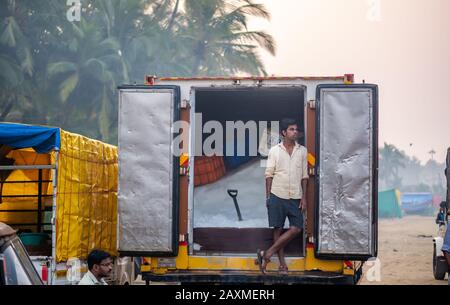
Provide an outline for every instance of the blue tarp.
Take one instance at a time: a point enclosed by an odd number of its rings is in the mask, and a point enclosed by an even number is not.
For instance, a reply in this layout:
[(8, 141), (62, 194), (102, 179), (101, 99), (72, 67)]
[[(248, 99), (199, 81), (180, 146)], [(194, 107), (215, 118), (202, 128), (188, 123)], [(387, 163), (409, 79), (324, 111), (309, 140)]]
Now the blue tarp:
[(402, 208), (406, 213), (415, 214), (430, 214), (433, 210), (433, 197), (432, 193), (403, 193), (401, 197), (401, 202)]
[[(245, 135), (245, 139), (244, 141), (245, 145), (244, 152), (245, 156), (239, 156), (238, 151), (238, 138), (236, 132), (233, 138), (234, 142), (226, 142), (224, 146), (223, 151), (224, 156), (223, 158), (225, 167), (227, 171), (235, 169), (248, 162), (254, 159), (256, 156), (250, 156), (250, 143), (248, 134)], [(232, 155), (227, 155), (227, 147), (233, 144), (234, 150)]]
[(55, 149), (60, 149), (60, 128), (30, 125), (6, 123), (0, 123), (0, 144), (7, 145), (15, 149), (26, 148), (32, 148), (39, 153), (47, 153)]

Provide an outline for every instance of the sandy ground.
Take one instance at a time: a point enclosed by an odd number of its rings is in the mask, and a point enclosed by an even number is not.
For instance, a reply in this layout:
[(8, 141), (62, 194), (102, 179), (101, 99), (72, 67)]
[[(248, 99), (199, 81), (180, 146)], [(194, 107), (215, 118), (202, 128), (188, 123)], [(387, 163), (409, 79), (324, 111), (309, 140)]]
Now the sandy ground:
[[(366, 264), (361, 282), (362, 285), (380, 284), (401, 285), (416, 285), (420, 284), (429, 285), (447, 285), (447, 281), (439, 281), (434, 279), (432, 268), (433, 244), (432, 238), (437, 234), (437, 226), (434, 221), (434, 217), (408, 216), (401, 219), (380, 219), (379, 224), (379, 249), (378, 254), (380, 270), (379, 274), (380, 281), (369, 281), (368, 278), (376, 278), (377, 274), (374, 263)], [(372, 268), (370, 272), (368, 268)]]

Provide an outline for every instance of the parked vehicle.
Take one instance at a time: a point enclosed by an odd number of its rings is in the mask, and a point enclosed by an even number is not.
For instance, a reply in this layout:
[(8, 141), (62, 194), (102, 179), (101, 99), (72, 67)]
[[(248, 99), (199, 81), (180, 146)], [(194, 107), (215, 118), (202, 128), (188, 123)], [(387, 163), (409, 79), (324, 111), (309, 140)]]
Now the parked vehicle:
[[(360, 280), (363, 262), (377, 256), (378, 104), (378, 86), (370, 84), (353, 84), (353, 74), (335, 77), (268, 77), (164, 78), (146, 77), (146, 85), (125, 85), (119, 87), (119, 147), (118, 250), (121, 255), (142, 257), (141, 271), (144, 281), (194, 283), (330, 283), (355, 284)], [(308, 148), (309, 178), (307, 193), (308, 205), (303, 233), (287, 245), (286, 252), (289, 275), (280, 277), (277, 273), (276, 256), (268, 266), (268, 274), (262, 275), (255, 263), (256, 249), (265, 249), (272, 243), (272, 230), (268, 227), (265, 200), (264, 169), (265, 156), (260, 149), (255, 155), (248, 151), (262, 142), (262, 137), (270, 136), (276, 123), (284, 117), (293, 117), (300, 122), (301, 143)], [(246, 129), (236, 147), (233, 124), (229, 135), (225, 127), (229, 122), (244, 125)], [(226, 153), (206, 154), (203, 148), (212, 142), (211, 135)], [(257, 139), (248, 135), (253, 132), (258, 135)], [(246, 143), (241, 151), (239, 143)]]
[(445, 220), (445, 224), (443, 227), (440, 222), (438, 225), (439, 226), (438, 235), (433, 240), (433, 272), (435, 280), (444, 280), (446, 275), (449, 271), (449, 267), (442, 251), (442, 247), (444, 242), (444, 238), (448, 225), (448, 220), (450, 211), (449, 206), (450, 208), (450, 147), (447, 151), (446, 162), (446, 168), (444, 173), (446, 177), (447, 185), (447, 196), (446, 201), (441, 203), (441, 208), (443, 208), (446, 216)]
[(16, 231), (9, 226), (1, 222), (0, 223), (0, 285), (44, 285), (32, 262), (26, 250), (21, 241), (16, 234)]
[[(114, 256), (118, 255), (116, 247), (117, 195), (117, 147), (76, 134), (67, 132), (59, 128), (19, 124), (0, 123), (0, 175), (2, 187), (0, 210), (0, 220), (16, 229), (44, 283), (49, 284), (76, 284), (87, 270), (86, 258), (91, 249), (97, 248), (107, 251)], [(123, 284), (130, 283), (134, 275), (122, 273), (128, 270), (133, 270), (132, 258), (117, 259), (110, 282)]]

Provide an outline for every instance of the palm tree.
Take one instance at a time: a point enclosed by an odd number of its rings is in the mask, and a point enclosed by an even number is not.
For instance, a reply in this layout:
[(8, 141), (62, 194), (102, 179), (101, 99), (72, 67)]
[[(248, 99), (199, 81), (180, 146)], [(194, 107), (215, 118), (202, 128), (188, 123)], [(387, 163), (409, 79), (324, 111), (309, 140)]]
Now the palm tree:
[(116, 87), (116, 74), (123, 75), (123, 63), (120, 53), (119, 43), (112, 37), (106, 38), (98, 28), (98, 24), (82, 18), (79, 24), (71, 23), (70, 35), (72, 39), (68, 41), (66, 53), (58, 58), (52, 58), (47, 68), (48, 77), (57, 84), (57, 92), (60, 103), (59, 107), (63, 110), (60, 118), (56, 120), (57, 125), (76, 131), (82, 129), (83, 131), (88, 127), (90, 131), (89, 136), (98, 137), (105, 141), (109, 140), (111, 110)]
[(46, 93), (47, 80), (44, 73), (51, 44), (61, 43), (55, 33), (59, 32), (58, 26), (63, 18), (66, 7), (64, 3), (60, 1), (56, 2), (52, 1), (7, 0), (0, 2), (0, 19), (3, 21), (0, 26), (0, 120), (23, 121), (30, 123), (46, 124), (47, 110), (51, 108), (51, 99)]
[[(168, 71), (173, 74), (178, 74), (180, 70), (183, 71), (183, 64), (176, 60), (176, 54), (180, 49), (175, 47), (176, 39), (172, 30), (172, 26), (167, 26), (170, 22), (168, 16), (171, 15), (172, 25), (176, 16), (177, 16), (178, 4), (171, 0), (155, 0), (151, 1), (145, 0), (130, 1), (110, 0), (99, 0), (92, 3), (101, 13), (102, 22), (107, 29), (107, 36), (112, 37), (118, 41), (123, 56), (122, 58), (123, 70), (125, 74), (122, 78), (125, 83), (136, 82), (141, 82), (146, 74), (156, 74), (161, 75)], [(173, 4), (175, 7), (173, 12), (172, 10)]]
[(20, 25), (20, 18), (23, 14), (19, 6), (17, 7), (15, 1), (2, 1), (0, 4), (0, 19), (2, 22), (0, 25), (0, 114), (0, 120), (5, 120), (14, 108), (18, 109), (23, 108), (26, 103), (26, 94), (29, 88), (25, 85), (25, 80), (33, 76), (33, 62), (30, 44)]
[(399, 174), (399, 168), (404, 168), (406, 165), (407, 159), (406, 155), (393, 145), (391, 144), (384, 143), (384, 147), (379, 151), (380, 157), (380, 166), (379, 173), (380, 179), (385, 181), (387, 188), (400, 188), (402, 184), (402, 180)]
[(261, 31), (249, 31), (247, 27), (248, 15), (256, 16), (268, 19), (270, 15), (262, 4), (257, 4), (250, 0), (237, 0), (233, 1), (215, 0), (185, 0), (185, 10), (186, 14), (183, 19), (179, 21), (181, 28), (181, 37), (185, 43), (184, 50), (188, 51), (183, 60), (191, 60), (191, 75), (214, 75), (233, 74), (245, 72), (256, 75), (267, 74), (258, 55), (258, 46), (275, 55), (275, 42), (269, 34)]
[(66, 1), (2, 0), (0, 4), (0, 113), (0, 120), (13, 120), (28, 123), (50, 124), (116, 144), (117, 108), (116, 84), (141, 82), (145, 74), (190, 76), (201, 75), (227, 75), (239, 73), (266, 74), (258, 55), (258, 45), (273, 53), (275, 49), (272, 37), (263, 32), (247, 31), (247, 17), (252, 15), (268, 18), (268, 14), (264, 7), (249, 0), (136, 0), (132, 1), (116, 0), (83, 0), (82, 22), (69, 22), (66, 18)]

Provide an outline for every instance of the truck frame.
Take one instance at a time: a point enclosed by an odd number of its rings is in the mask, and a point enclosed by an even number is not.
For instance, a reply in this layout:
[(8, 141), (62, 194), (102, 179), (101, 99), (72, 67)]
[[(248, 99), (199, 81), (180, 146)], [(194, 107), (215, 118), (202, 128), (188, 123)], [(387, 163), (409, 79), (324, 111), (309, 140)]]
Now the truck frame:
[[(377, 256), (378, 100), (378, 86), (369, 84), (354, 84), (352, 73), (343, 76), (323, 77), (223, 77), (187, 78), (146, 76), (145, 85), (125, 85), (119, 87), (119, 135), (118, 250), (121, 255), (142, 256), (141, 268), (142, 279), (147, 282), (216, 283), (288, 283), (356, 284), (361, 277), (363, 263)], [(302, 235), (286, 247), (289, 276), (281, 276), (276, 273), (277, 263), (268, 263), (268, 274), (262, 275), (255, 263), (256, 247), (264, 247), (271, 244), (271, 229), (260, 225), (246, 227), (240, 221), (226, 225), (213, 223), (214, 214), (203, 214), (208, 205), (214, 205), (227, 189), (203, 198), (200, 189), (196, 184), (196, 158), (203, 156), (196, 151), (200, 137), (196, 133), (197, 127), (204, 127), (197, 117), (199, 113), (211, 120), (249, 121), (278, 120), (285, 115), (292, 115), (301, 122), (302, 143), (308, 149), (309, 179), (306, 195), (309, 203), (305, 216), (306, 222)], [(224, 175), (232, 179), (239, 176), (239, 171), (233, 170)], [(341, 198), (335, 201), (327, 190), (333, 190)], [(264, 194), (255, 195), (255, 202), (264, 202)], [(335, 155), (340, 157), (330, 162), (331, 150), (337, 150)], [(252, 179), (246, 183), (256, 189), (259, 184)], [(344, 144), (343, 153), (335, 143), (336, 139)], [(174, 146), (180, 147), (182, 153), (174, 155)], [(180, 128), (174, 121), (188, 122)], [(241, 206), (244, 220), (249, 213)], [(207, 226), (198, 225), (201, 217)], [(242, 193), (248, 191), (243, 183)], [(357, 187), (358, 183), (365, 186), (361, 189)], [(218, 185), (216, 180), (209, 185)]]

